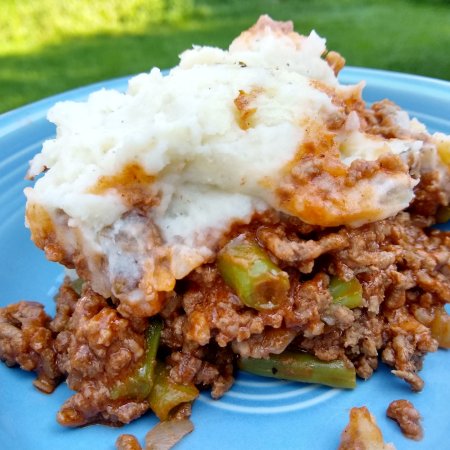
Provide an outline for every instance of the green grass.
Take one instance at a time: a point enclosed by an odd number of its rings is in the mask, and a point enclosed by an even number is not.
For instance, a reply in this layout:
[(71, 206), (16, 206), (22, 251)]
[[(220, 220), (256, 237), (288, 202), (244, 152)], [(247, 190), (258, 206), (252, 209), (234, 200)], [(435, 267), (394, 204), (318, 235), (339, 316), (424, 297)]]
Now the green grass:
[(346, 58), (349, 65), (379, 68), (420, 74), (450, 80), (450, 2), (446, 0), (225, 0), (106, 0), (102, 1), (80, 0), (1, 0), (0, 11), (0, 112), (5, 111), (52, 94), (93, 82), (149, 70), (153, 66), (164, 68), (175, 66), (179, 52), (193, 44), (205, 44), (226, 47), (237, 34), (255, 22), (259, 14), (266, 13), (277, 19), (293, 19), (297, 30), (306, 33), (313, 28), (328, 39), (328, 48), (341, 52)]

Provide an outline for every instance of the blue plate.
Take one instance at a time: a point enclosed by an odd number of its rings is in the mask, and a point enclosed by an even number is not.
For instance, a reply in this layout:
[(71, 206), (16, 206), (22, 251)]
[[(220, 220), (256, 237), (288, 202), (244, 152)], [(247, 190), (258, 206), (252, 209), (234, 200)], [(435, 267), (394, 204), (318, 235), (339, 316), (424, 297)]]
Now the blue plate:
[[(450, 353), (441, 350), (427, 356), (422, 374), (427, 386), (421, 394), (413, 394), (405, 383), (396, 379), (383, 364), (369, 381), (358, 381), (358, 388), (351, 391), (259, 378), (245, 374), (239, 375), (233, 388), (220, 401), (212, 401), (206, 391), (194, 404), (192, 418), (196, 429), (178, 445), (179, 449), (275, 449), (332, 449), (337, 447), (351, 407), (366, 405), (376, 417), (386, 439), (402, 449), (450, 448), (448, 429), (450, 422), (448, 375), (450, 367)], [(89, 93), (103, 87), (125, 90), (128, 78), (121, 78), (67, 92), (0, 115), (0, 306), (23, 299), (45, 302), (49, 314), (54, 314), (53, 297), (62, 279), (62, 267), (46, 261), (43, 252), (35, 248), (24, 225), (24, 203), (23, 188), (30, 184), (23, 179), (29, 160), (40, 148), (43, 141), (54, 134), (54, 126), (46, 121), (46, 112), (57, 100), (84, 100)], [(76, 429), (66, 429), (57, 424), (55, 417), (60, 405), (72, 394), (64, 383), (51, 395), (42, 394), (32, 386), (33, 374), (10, 368), (0, 364), (0, 448), (6, 450), (30, 449), (39, 450), (112, 449), (116, 438), (124, 432), (134, 434), (142, 441), (147, 431), (157, 422), (150, 414), (121, 429), (97, 425)], [(352, 84), (366, 79), (365, 99), (369, 102), (389, 97), (426, 124), (431, 131), (440, 131), (450, 134), (450, 83), (416, 76), (358, 68), (346, 68), (341, 75), (341, 81)], [(404, 438), (396, 425), (384, 416), (390, 401), (400, 398), (410, 399), (423, 415), (424, 439), (419, 444)]]

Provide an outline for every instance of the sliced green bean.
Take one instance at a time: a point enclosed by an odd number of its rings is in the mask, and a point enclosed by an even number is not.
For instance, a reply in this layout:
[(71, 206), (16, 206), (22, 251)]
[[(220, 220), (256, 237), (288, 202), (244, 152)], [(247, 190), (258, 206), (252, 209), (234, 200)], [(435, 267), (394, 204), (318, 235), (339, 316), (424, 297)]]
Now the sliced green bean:
[(169, 376), (170, 369), (163, 364), (158, 362), (155, 371), (155, 375), (154, 384), (148, 400), (151, 408), (156, 415), (161, 420), (168, 420), (171, 411), (180, 404), (193, 401), (200, 393), (193, 383), (187, 384), (187, 385), (176, 383)]
[(335, 276), (331, 278), (329, 286), (329, 290), (333, 298), (333, 302), (347, 307), (351, 309), (361, 307), (363, 302), (362, 291), (362, 287), (360, 283), (357, 278), (353, 278), (352, 280), (348, 281), (344, 281), (339, 278)]
[(71, 285), (74, 291), (80, 296), (81, 296), (82, 289), (84, 282), (85, 281), (80, 278), (74, 279), (76, 280), (71, 281)]
[(217, 259), (217, 267), (226, 284), (233, 290), (245, 305), (258, 310), (271, 310), (277, 308), (286, 301), (290, 285), (288, 274), (275, 265), (266, 252), (254, 241), (243, 236), (239, 236), (227, 244), (219, 253)]
[(436, 222), (439, 223), (444, 223), (449, 221), (450, 219), (450, 206), (442, 206), (437, 210), (436, 217)]
[(142, 364), (127, 378), (118, 382), (111, 392), (111, 397), (114, 401), (116, 399), (127, 398), (139, 400), (144, 400), (150, 395), (154, 380), (154, 372), (156, 364), (156, 355), (158, 348), (162, 326), (162, 322), (158, 319), (152, 319), (146, 332), (146, 346), (145, 355)]
[(342, 360), (326, 361), (322, 361), (315, 357), (309, 354), (289, 351), (286, 351), (279, 355), (272, 355), (267, 359), (241, 358), (239, 362), (239, 368), (244, 371), (261, 376), (310, 383), (315, 383), (340, 388), (354, 388), (356, 385), (356, 373), (354, 368), (346, 366)]

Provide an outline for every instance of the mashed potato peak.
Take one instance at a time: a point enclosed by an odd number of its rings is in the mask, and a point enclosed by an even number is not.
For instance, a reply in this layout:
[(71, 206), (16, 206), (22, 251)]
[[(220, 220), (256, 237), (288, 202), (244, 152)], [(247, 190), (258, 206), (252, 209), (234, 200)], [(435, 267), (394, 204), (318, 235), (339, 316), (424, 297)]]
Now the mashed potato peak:
[(421, 151), (423, 140), (375, 138), (364, 133), (358, 111), (361, 107), (361, 86), (340, 86), (329, 60), (324, 59), (325, 41), (313, 32), (307, 37), (295, 33), (290, 23), (275, 22), (263, 15), (256, 25), (236, 39), (227, 51), (208, 47), (196, 47), (183, 53), (179, 65), (164, 76), (159, 69), (131, 78), (127, 93), (105, 90), (93, 93), (85, 103), (60, 102), (50, 110), (48, 117), (57, 127), (56, 138), (45, 142), (42, 151), (30, 163), (29, 177), (45, 172), (27, 191), (27, 221), (36, 244), (45, 250), (49, 258), (77, 269), (80, 276), (90, 280), (94, 289), (105, 297), (113, 296), (121, 300), (122, 313), (147, 316), (157, 313), (163, 303), (163, 292), (172, 291), (175, 282), (203, 263), (214, 258), (220, 238), (236, 223), (248, 223), (256, 212), (275, 210), (295, 216), (306, 222), (325, 226), (358, 225), (390, 216), (405, 208), (413, 197), (413, 189), (417, 182), (410, 174), (408, 163)]

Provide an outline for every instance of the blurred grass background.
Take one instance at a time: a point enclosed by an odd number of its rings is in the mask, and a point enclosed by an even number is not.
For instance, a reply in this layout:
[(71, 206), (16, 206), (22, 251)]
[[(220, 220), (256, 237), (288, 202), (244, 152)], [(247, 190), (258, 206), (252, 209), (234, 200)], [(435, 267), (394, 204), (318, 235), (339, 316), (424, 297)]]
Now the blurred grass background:
[(307, 34), (312, 28), (327, 38), (328, 48), (341, 52), (346, 58), (349, 65), (377, 68), (413, 73), (450, 80), (450, 0), (0, 0), (0, 113), (43, 97), (93, 82), (149, 70), (153, 66), (168, 68), (177, 63), (179, 53), (193, 44), (205, 44), (226, 47), (235, 36), (255, 22), (259, 14), (266, 13), (279, 20), (293, 20), (297, 30)]

